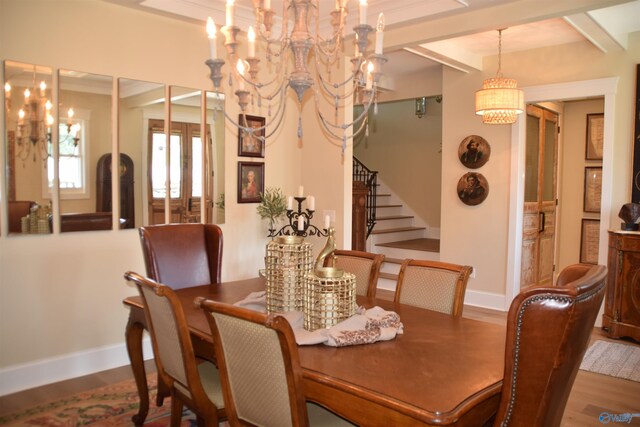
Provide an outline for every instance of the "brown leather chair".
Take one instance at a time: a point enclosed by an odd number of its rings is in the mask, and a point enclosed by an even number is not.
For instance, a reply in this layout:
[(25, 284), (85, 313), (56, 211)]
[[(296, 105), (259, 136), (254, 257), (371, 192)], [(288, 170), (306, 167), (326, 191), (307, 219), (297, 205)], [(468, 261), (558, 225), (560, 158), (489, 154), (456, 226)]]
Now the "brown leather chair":
[(465, 266), (435, 261), (406, 259), (401, 266), (395, 293), (394, 302), (411, 305), (456, 316), (461, 316), (463, 309), (465, 293), (468, 279), (472, 270), (471, 266)]
[(199, 426), (217, 427), (220, 418), (225, 418), (224, 401), (218, 370), (214, 364), (207, 361), (196, 363), (191, 337), (180, 302), (172, 289), (166, 286), (145, 278), (133, 272), (126, 272), (125, 279), (135, 284), (144, 303), (144, 311), (151, 340), (159, 379), (169, 389), (172, 398), (171, 407), (171, 426), (180, 425), (184, 404), (196, 414)]
[(8, 229), (10, 233), (22, 233), (21, 218), (29, 214), (31, 207), (36, 203), (33, 201), (8, 201), (9, 213), (9, 220)]
[(215, 224), (167, 224), (142, 227), (139, 229), (147, 276), (174, 289), (220, 282), (223, 244), (222, 230)]
[[(384, 254), (375, 254), (361, 251), (349, 250), (335, 250), (336, 262), (335, 267), (348, 272), (353, 273), (356, 277), (356, 294), (371, 297), (375, 297), (380, 270), (381, 265), (385, 258)], [(325, 260), (325, 266), (329, 266), (332, 258), (328, 257)]]
[(605, 290), (606, 267), (597, 265), (575, 264), (564, 269), (559, 276), (556, 287), (534, 287), (521, 292), (512, 302), (508, 316), (504, 381), (499, 408), (493, 426), (538, 426), (551, 427), (560, 425), (567, 401), (579, 367), (588, 345), (595, 321), (603, 299)]

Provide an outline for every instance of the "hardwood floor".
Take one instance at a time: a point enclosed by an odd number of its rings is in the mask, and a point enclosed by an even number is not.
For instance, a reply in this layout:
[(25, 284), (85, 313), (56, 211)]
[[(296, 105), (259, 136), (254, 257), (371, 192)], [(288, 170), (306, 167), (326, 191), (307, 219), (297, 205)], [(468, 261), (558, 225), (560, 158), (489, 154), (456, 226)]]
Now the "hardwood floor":
[[(579, 371), (566, 408), (562, 424), (563, 427), (601, 426), (599, 416), (603, 411), (615, 414), (631, 413), (640, 415), (640, 383), (583, 371)], [(0, 415), (12, 412), (62, 397), (124, 380), (132, 377), (130, 367), (124, 366), (118, 368), (68, 380), (0, 397)], [(506, 313), (474, 307), (465, 306), (462, 316), (483, 321), (502, 324), (506, 323)], [(595, 328), (592, 334), (592, 343), (596, 340), (604, 340), (640, 346), (631, 340), (609, 340), (600, 328)], [(382, 298), (393, 298), (393, 293), (381, 291), (378, 296)], [(640, 417), (634, 417), (628, 425), (640, 426)], [(155, 370), (152, 362), (147, 362), (146, 366), (149, 371)]]

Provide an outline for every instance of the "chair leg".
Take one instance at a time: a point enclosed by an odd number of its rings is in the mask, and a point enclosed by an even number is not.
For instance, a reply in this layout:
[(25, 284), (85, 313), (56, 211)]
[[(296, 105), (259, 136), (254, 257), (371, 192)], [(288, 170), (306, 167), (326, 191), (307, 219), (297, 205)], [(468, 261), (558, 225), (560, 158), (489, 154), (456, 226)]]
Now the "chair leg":
[(179, 427), (181, 423), (182, 415), (183, 404), (177, 393), (173, 392), (171, 398), (171, 408), (170, 427)]

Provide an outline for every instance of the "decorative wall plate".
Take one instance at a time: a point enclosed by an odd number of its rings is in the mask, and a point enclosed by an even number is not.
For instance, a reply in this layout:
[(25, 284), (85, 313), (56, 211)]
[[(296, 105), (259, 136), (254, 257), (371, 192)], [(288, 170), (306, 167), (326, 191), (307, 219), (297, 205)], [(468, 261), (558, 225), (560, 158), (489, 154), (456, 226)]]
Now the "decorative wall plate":
[(461, 201), (467, 205), (473, 206), (481, 204), (486, 198), (489, 192), (489, 186), (487, 180), (481, 173), (469, 172), (462, 176), (458, 182), (457, 187), (457, 194)]
[(463, 139), (459, 147), (458, 153), (458, 157), (463, 165), (469, 168), (474, 169), (480, 168), (482, 166), (489, 160), (491, 151), (489, 144), (483, 137), (476, 135), (470, 135)]

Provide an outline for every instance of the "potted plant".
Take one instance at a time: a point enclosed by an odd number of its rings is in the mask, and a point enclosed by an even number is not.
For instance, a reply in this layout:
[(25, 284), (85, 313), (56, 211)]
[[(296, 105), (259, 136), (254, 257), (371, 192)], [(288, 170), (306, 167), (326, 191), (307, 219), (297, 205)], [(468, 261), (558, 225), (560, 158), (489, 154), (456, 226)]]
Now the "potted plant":
[(264, 192), (260, 194), (261, 201), (257, 208), (257, 212), (262, 219), (268, 219), (270, 228), (269, 229), (272, 235), (275, 231), (275, 226), (279, 219), (285, 215), (287, 206), (286, 205), (286, 199), (280, 188), (266, 188)]

